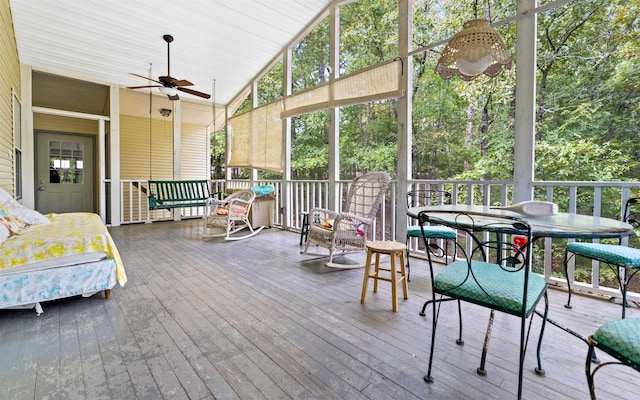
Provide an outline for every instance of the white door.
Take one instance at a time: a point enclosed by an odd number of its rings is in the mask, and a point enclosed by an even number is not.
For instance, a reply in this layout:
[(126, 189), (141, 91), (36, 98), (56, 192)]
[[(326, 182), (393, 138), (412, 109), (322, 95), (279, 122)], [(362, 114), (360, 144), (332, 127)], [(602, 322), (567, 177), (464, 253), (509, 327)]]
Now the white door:
[(95, 141), (93, 136), (43, 132), (37, 132), (36, 155), (36, 209), (43, 214), (52, 213), (81, 212), (94, 212), (94, 178), (95, 174), (94, 167)]

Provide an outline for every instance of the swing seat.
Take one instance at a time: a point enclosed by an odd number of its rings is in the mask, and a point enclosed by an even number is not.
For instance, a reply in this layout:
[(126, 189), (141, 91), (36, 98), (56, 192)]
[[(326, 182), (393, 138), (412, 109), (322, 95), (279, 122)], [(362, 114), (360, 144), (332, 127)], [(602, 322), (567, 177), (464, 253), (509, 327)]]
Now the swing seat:
[[(256, 195), (252, 190), (240, 190), (221, 200), (211, 198), (208, 205), (207, 212), (203, 219), (204, 230), (203, 234), (203, 238), (222, 237), (229, 241), (234, 240), (242, 240), (253, 236), (262, 230), (264, 226), (254, 230), (249, 220), (249, 216), (250, 210)], [(244, 229), (248, 229), (249, 233), (239, 236), (231, 236)]]
[(205, 180), (148, 180), (149, 199), (149, 210), (163, 210), (161, 209), (171, 210), (175, 208), (180, 208), (199, 207), (206, 206), (208, 201), (211, 196), (209, 185), (209, 181)]

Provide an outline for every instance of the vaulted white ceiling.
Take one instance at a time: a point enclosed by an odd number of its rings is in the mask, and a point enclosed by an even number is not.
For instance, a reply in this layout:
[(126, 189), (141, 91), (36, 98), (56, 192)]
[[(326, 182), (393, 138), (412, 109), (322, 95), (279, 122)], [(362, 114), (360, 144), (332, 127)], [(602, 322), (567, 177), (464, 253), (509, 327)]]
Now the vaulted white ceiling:
[[(129, 73), (148, 76), (151, 68), (154, 79), (167, 73), (167, 45), (163, 38), (166, 33), (172, 35), (170, 68), (173, 78), (190, 80), (194, 85), (190, 88), (211, 94), (215, 80), (215, 99), (217, 104), (226, 104), (240, 91), (272, 60), (330, 4), (332, 0), (156, 0), (152, 1), (130, 0), (90, 1), (84, 0), (10, 0), (20, 62), (31, 66), (36, 70), (107, 84), (116, 84), (122, 87), (146, 85), (147, 81)], [(200, 100), (196, 96), (180, 93), (181, 99)]]

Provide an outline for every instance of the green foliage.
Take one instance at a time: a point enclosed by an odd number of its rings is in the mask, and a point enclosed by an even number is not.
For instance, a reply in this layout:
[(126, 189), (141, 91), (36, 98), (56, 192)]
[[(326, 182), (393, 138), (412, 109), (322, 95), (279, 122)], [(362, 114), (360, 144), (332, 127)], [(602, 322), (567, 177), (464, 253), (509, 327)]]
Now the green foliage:
[[(340, 176), (344, 179), (351, 179), (357, 174), (369, 171), (386, 171), (394, 175), (397, 162), (397, 105), (395, 101), (382, 101), (341, 108), (340, 114)], [(351, 73), (397, 56), (398, 20), (397, 0), (363, 0), (342, 6), (340, 10), (340, 75)]]
[(252, 103), (251, 94), (249, 94), (243, 101), (236, 111), (233, 115), (234, 116), (239, 115), (252, 109)]
[(327, 179), (328, 175), (328, 162), (329, 158), (328, 149), (328, 111), (321, 111), (320, 112), (312, 113), (299, 116), (292, 119), (292, 131), (293, 135), (292, 144), (291, 168), (295, 179), (316, 179), (320, 180)]
[(306, 37), (293, 47), (292, 52), (292, 92), (297, 92), (312, 87), (329, 80), (329, 22), (327, 18), (311, 31)]
[[(563, 167), (555, 174), (544, 168), (544, 155), (537, 155), (538, 165), (536, 176), (540, 179), (552, 179), (553, 175), (563, 179), (588, 180), (634, 180), (640, 171), (638, 163), (640, 149), (636, 143), (640, 128), (637, 122), (640, 100), (640, 37), (637, 29), (640, 19), (640, 6), (637, 0), (629, 2), (618, 0), (609, 2), (605, 7), (601, 1), (583, 0), (549, 11), (540, 17), (540, 48), (538, 52), (539, 77), (537, 137), (547, 148), (569, 143), (578, 150), (595, 152), (582, 156), (591, 159), (600, 159), (596, 167), (591, 161), (584, 164), (574, 163), (570, 149), (558, 155), (569, 158), (545, 162), (558, 161), (562, 164), (572, 163), (573, 171), (566, 171)], [(615, 164), (627, 164), (628, 168), (620, 170)]]
[(552, 141), (539, 142), (536, 147), (538, 158), (537, 166), (539, 177), (545, 180), (568, 181), (617, 181), (620, 177), (624, 176), (629, 169), (628, 163), (629, 156), (608, 143), (598, 144), (591, 139), (578, 139), (570, 142), (553, 143)]
[(283, 66), (282, 59), (266, 74), (258, 81), (258, 106), (268, 104), (283, 97), (283, 82), (284, 84)]
[(340, 140), (341, 178), (350, 179), (361, 173), (369, 171), (387, 171), (393, 176), (396, 169), (397, 159), (397, 122), (393, 115), (395, 108), (395, 102), (391, 101), (378, 102), (346, 107), (341, 109)]
[[(539, 15), (537, 50), (535, 137), (536, 154), (535, 179), (559, 181), (631, 181), (640, 176), (640, 27), (640, 0), (576, 0)], [(444, 82), (434, 71), (441, 47), (413, 55), (412, 152), (414, 178), (512, 180), (515, 127), (515, 67), (490, 80), (484, 76), (468, 83), (456, 78)], [(384, 101), (341, 108), (340, 113), (340, 176), (345, 179), (366, 170), (395, 171), (397, 162), (398, 109), (396, 101)], [(340, 6), (340, 76), (397, 57), (398, 19), (397, 0), (361, 0)], [(292, 172), (295, 179), (326, 179), (328, 171), (329, 113), (325, 111), (292, 118)], [(486, 5), (478, 3), (476, 11), (467, 1), (414, 0), (413, 35), (414, 49), (444, 40), (459, 31), (466, 20), (487, 15)], [(292, 83), (294, 93), (329, 80), (329, 26), (327, 18), (292, 48)], [(281, 63), (260, 81), (260, 104), (283, 96), (277, 88), (282, 77)], [(498, 2), (490, 1), (492, 20), (499, 20), (515, 15), (515, 2)], [(515, 62), (516, 25), (512, 23), (498, 28)], [(615, 204), (620, 193), (603, 193)], [(587, 209), (592, 206), (586, 201), (578, 207)], [(239, 113), (252, 103), (248, 98)], [(544, 193), (535, 193), (538, 198), (544, 198)]]
[(211, 176), (212, 179), (224, 179), (225, 175), (224, 170), (226, 162), (225, 159), (225, 147), (226, 125), (221, 131), (213, 133), (210, 138), (211, 150), (211, 169), (212, 167)]
[(344, 75), (378, 63), (397, 56), (398, 24), (398, 15), (397, 0), (361, 0), (340, 7), (340, 75)]

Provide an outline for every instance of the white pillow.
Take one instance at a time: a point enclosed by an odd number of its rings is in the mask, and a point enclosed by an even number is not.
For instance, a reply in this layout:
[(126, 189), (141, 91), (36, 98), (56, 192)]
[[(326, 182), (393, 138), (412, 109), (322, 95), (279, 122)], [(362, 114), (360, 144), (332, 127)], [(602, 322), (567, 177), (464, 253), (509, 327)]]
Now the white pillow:
[(0, 203), (4, 203), (12, 198), (11, 194), (10, 194), (2, 188), (0, 186)]
[(34, 225), (52, 222), (43, 215), (37, 211), (28, 208), (22, 205), (16, 201), (11, 197), (8, 201), (4, 202), (4, 206), (11, 215), (20, 219), (30, 225)]
[(17, 202), (9, 193), (0, 187), (0, 204), (3, 204), (8, 212), (13, 216), (20, 219), (30, 225), (45, 223), (51, 222), (38, 211), (30, 209)]

